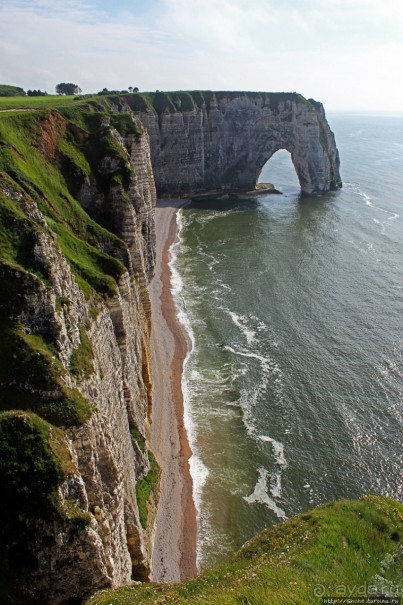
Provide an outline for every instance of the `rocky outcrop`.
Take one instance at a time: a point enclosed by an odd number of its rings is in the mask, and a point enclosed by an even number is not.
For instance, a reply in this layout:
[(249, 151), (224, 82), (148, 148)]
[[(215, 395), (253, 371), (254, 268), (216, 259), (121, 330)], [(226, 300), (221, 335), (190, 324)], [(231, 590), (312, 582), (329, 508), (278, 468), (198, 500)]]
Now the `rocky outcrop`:
[(140, 111), (140, 119), (149, 132), (155, 181), (159, 194), (178, 195), (219, 191), (231, 192), (248, 191), (255, 188), (260, 173), (267, 160), (279, 149), (289, 150), (300, 183), (302, 192), (306, 194), (322, 193), (342, 187), (339, 172), (339, 157), (334, 137), (327, 123), (323, 106), (312, 100), (307, 100), (295, 93), (200, 93), (167, 93), (165, 101), (161, 98), (162, 92), (154, 96), (153, 110)]
[[(153, 273), (155, 241), (153, 215), (155, 192), (147, 134), (132, 117), (125, 116), (125, 124), (104, 122), (90, 133), (52, 112), (36, 125), (29, 152), (38, 168), (32, 184), (13, 164), (12, 155), (26, 152), (26, 148), (10, 149), (10, 174), (2, 173), (0, 181), (1, 209), (9, 213), (9, 245), (21, 246), (18, 238), (26, 238), (24, 258), (19, 248), (13, 252), (15, 259), (1, 258), (2, 277), (16, 289), (1, 297), (2, 336), (24, 344), (23, 355), (16, 354), (8, 372), (3, 367), (0, 378), (0, 409), (19, 410), (0, 413), (0, 453), (14, 451), (10, 434), (19, 435), (21, 443), (39, 442), (31, 452), (27, 444), (15, 456), (15, 462), (5, 461), (0, 470), (3, 486), (9, 493), (1, 509), (4, 525), (0, 538), (3, 573), (7, 580), (1, 602), (53, 604), (80, 603), (97, 589), (122, 585), (149, 576), (156, 500), (149, 503), (147, 528), (141, 527), (135, 485), (151, 469), (147, 446), (150, 427), (152, 374), (150, 344), (150, 305), (147, 285)], [(37, 483), (25, 490), (30, 496), (25, 504), (21, 488), (27, 468), (38, 476), (47, 505), (32, 507)], [(87, 212), (83, 212), (64, 185), (60, 173)], [(43, 451), (43, 463), (37, 464), (38, 451)]]

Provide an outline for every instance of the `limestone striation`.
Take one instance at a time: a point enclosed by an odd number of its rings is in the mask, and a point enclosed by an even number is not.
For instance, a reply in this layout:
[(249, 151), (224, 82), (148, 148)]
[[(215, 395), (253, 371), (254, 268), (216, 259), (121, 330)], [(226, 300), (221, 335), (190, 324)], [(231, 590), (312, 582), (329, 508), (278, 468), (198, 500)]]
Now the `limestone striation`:
[(148, 579), (156, 508), (151, 498), (147, 504), (146, 522), (141, 522), (135, 490), (150, 470), (151, 455), (147, 449), (151, 417), (150, 308), (147, 285), (153, 273), (155, 239), (153, 214), (155, 191), (147, 134), (133, 116), (113, 116), (107, 119), (87, 111), (76, 112), (73, 118), (53, 111), (0, 119), (1, 163), (0, 184), (1, 231), (0, 238), (2, 283), (7, 285), (0, 295), (0, 330), (3, 343), (0, 355), (0, 475), (2, 484), (0, 554), (2, 560), (0, 597), (1, 603), (79, 604), (98, 589), (126, 584), (133, 579)]
[(295, 93), (196, 92), (190, 93), (156, 93), (152, 98), (152, 107), (142, 108), (138, 99), (128, 97), (127, 102), (140, 111), (139, 117), (149, 133), (154, 173), (157, 190), (160, 194), (177, 195), (211, 192), (240, 192), (254, 189), (264, 164), (279, 149), (289, 150), (301, 186), (302, 194), (324, 193), (342, 186), (339, 171), (339, 156), (334, 137), (327, 122), (322, 104)]

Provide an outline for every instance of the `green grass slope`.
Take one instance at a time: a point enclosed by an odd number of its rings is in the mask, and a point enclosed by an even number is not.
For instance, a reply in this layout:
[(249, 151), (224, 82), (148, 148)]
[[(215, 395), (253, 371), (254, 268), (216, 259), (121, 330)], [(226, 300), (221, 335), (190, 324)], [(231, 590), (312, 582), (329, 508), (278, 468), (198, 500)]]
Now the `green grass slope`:
[(167, 585), (143, 584), (105, 592), (89, 600), (87, 605), (152, 605), (163, 604), (188, 605), (295, 605), (320, 604), (323, 597), (361, 597), (372, 594), (397, 595), (403, 590), (401, 549), (403, 506), (397, 502), (379, 497), (368, 497), (358, 501), (342, 501), (330, 503), (303, 514), (263, 532), (250, 541), (226, 563), (203, 573), (194, 579), (178, 585)]

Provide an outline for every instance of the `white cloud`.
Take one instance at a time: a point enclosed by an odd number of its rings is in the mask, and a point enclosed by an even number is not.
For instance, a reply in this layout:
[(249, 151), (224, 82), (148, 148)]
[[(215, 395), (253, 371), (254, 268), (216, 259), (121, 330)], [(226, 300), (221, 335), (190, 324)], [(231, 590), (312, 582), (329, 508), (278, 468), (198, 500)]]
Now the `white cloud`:
[(285, 0), (281, 3), (273, 0), (203, 0), (150, 0), (148, 10), (128, 12), (129, 2), (109, 4), (109, 15), (94, 1), (66, 0), (4, 0), (0, 7), (0, 81), (30, 88), (46, 88), (50, 93), (58, 81), (75, 81), (86, 91), (95, 91), (105, 87), (119, 89), (137, 85), (143, 90), (208, 88), (262, 90), (295, 90), (323, 101), (329, 107), (403, 109), (403, 87), (400, 83), (403, 52), (403, 3), (397, 0), (382, 0)]

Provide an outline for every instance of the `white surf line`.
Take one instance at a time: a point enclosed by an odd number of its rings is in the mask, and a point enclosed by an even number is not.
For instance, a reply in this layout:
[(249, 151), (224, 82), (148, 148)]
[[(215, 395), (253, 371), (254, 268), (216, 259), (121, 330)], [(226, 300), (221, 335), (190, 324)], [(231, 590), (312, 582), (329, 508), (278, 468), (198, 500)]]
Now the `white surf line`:
[(359, 184), (346, 182), (345, 185), (349, 186), (352, 191), (361, 197), (365, 201), (366, 205), (370, 207), (378, 210), (387, 214), (391, 215), (388, 220), (394, 220), (400, 217), (400, 214), (385, 209), (374, 204), (373, 205), (372, 199), (369, 195), (362, 191), (358, 185)]
[(192, 378), (192, 371), (188, 370), (190, 360), (196, 348), (194, 335), (183, 297), (184, 282), (176, 266), (176, 262), (182, 246), (183, 216), (182, 209), (179, 209), (176, 216), (177, 226), (177, 239), (171, 246), (169, 252), (169, 265), (171, 272), (171, 290), (175, 305), (178, 319), (183, 327), (190, 344), (183, 365), (181, 385), (182, 389), (184, 412), (184, 423), (192, 455), (189, 460), (189, 465), (193, 486), (193, 498), (196, 510), (198, 529), (196, 552), (196, 564), (198, 568), (202, 557), (202, 541), (199, 531), (201, 519), (201, 506), (202, 492), (209, 473), (207, 468), (202, 461), (197, 446), (197, 430), (192, 417), (191, 404), (191, 390), (188, 385)]

